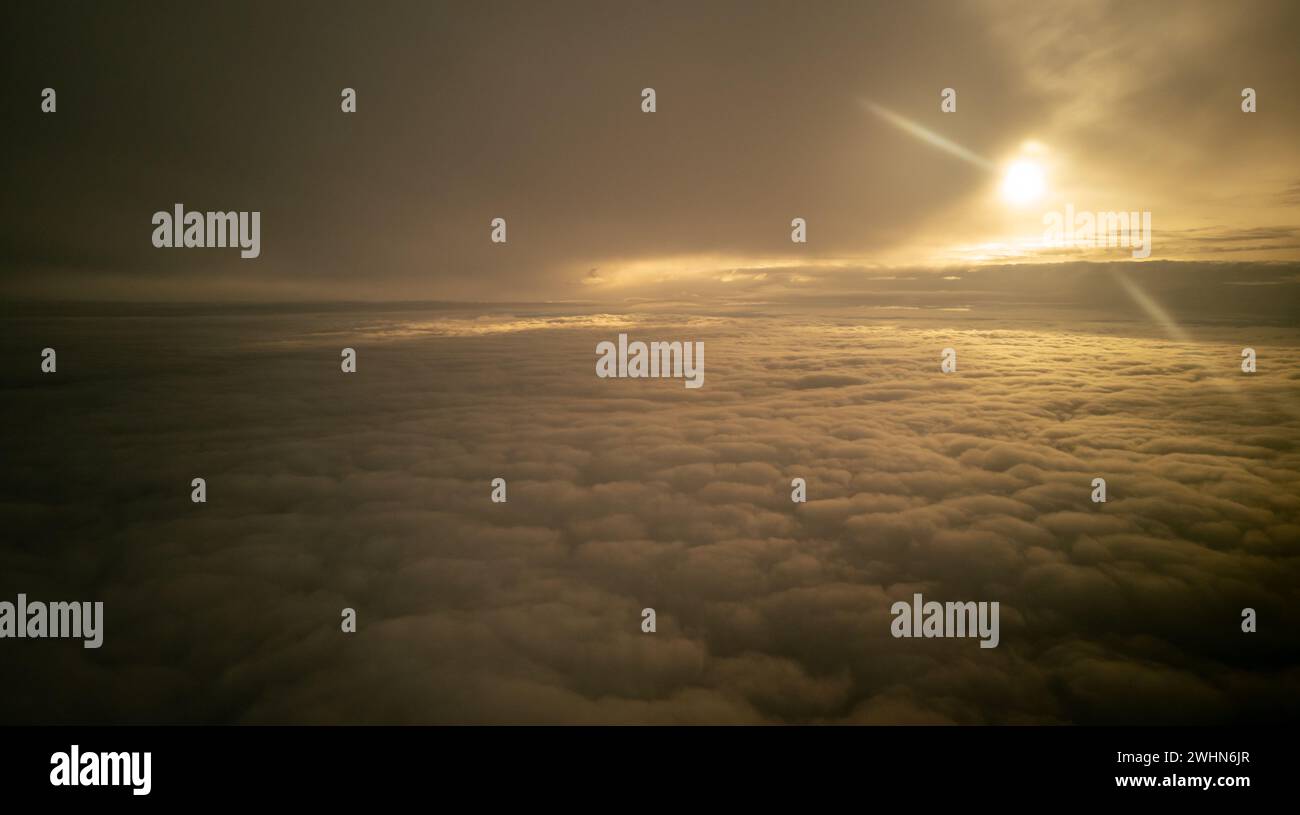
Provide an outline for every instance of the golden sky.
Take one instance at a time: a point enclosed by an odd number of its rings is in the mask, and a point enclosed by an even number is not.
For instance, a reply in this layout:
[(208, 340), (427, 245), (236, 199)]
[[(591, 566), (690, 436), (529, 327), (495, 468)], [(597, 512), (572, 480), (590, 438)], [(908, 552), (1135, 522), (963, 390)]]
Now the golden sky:
[[(291, 11), (252, 5), (197, 13), (142, 7), (98, 20), (60, 10), (33, 11), (9, 45), (13, 123), (5, 160), (15, 193), (3, 204), (1, 289), (9, 295), (147, 300), (293, 300), (338, 299), (550, 300), (672, 296), (782, 268), (878, 274), (881, 269), (1130, 258), (1123, 248), (1096, 252), (1042, 245), (1045, 213), (1062, 210), (1151, 212), (1154, 260), (1250, 262), (1300, 259), (1300, 95), (1294, 2), (864, 3), (727, 3), (405, 4), (379, 14), (326, 5), (308, 21)], [(150, 215), (180, 202), (193, 209), (261, 210), (264, 252), (255, 262), (216, 250), (178, 252), (150, 247)], [(1042, 191), (1017, 205), (1002, 194), (1007, 167), (1029, 160)], [(40, 114), (37, 93), (47, 85), (60, 90), (58, 114)], [(505, 217), (509, 243), (491, 244), (489, 223)], [(357, 89), (358, 112), (339, 112), (343, 87)], [(789, 241), (794, 217), (807, 219), (808, 243)], [(644, 87), (657, 90), (656, 113), (639, 109)], [(957, 91), (957, 112), (940, 111), (942, 89)], [(1257, 92), (1257, 113), (1241, 112), (1241, 91)], [(793, 271), (788, 286), (814, 279)]]

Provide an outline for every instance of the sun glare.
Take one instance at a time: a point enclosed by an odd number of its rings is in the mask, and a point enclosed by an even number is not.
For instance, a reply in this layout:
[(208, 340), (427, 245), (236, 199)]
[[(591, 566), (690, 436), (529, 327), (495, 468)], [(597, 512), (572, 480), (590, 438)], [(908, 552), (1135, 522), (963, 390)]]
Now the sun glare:
[(1018, 160), (1009, 165), (1004, 175), (1001, 187), (1001, 193), (1003, 200), (1010, 204), (1020, 206), (1034, 202), (1042, 196), (1046, 188), (1045, 174), (1041, 166), (1034, 162), (1026, 160)]

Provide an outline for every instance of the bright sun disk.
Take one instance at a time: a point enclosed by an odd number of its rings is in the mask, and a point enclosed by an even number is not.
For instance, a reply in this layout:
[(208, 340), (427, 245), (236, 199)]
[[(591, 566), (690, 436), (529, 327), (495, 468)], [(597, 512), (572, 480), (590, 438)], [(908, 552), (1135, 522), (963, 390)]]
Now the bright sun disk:
[(1045, 175), (1042, 167), (1032, 161), (1018, 160), (1008, 166), (1001, 185), (1001, 195), (1005, 201), (1014, 205), (1022, 205), (1030, 203), (1041, 197), (1046, 188)]

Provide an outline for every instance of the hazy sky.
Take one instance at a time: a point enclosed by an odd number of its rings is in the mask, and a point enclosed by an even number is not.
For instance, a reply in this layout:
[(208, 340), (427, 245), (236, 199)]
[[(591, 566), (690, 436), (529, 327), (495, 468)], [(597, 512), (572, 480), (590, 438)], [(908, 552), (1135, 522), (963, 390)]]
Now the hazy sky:
[[(9, 11), (3, 30), (5, 138), (0, 290), (7, 295), (89, 299), (612, 299), (660, 282), (676, 293), (730, 275), (739, 280), (775, 267), (869, 272), (876, 268), (1062, 259), (1033, 249), (1045, 212), (1062, 208), (1151, 211), (1156, 235), (1153, 259), (1230, 260), (1300, 259), (1300, 96), (1295, 3), (552, 3), (417, 3), (379, 6), (242, 4), (186, 10), (162, 4)], [(230, 250), (155, 250), (150, 217), (180, 201), (192, 208), (261, 211), (263, 255), (246, 261)], [(1047, 189), (1031, 206), (1010, 207), (998, 194), (1004, 168), (1030, 145)], [(945, 139), (988, 164), (961, 158), (874, 114), (870, 105)], [(489, 243), (489, 221), (507, 218), (509, 244)], [(790, 219), (807, 218), (809, 243), (790, 243)], [(39, 112), (43, 87), (58, 91), (58, 113)], [(344, 86), (358, 90), (358, 113), (339, 111)], [(1243, 87), (1258, 91), (1258, 113), (1240, 112)], [(640, 112), (643, 87), (657, 89), (657, 113)], [(957, 90), (957, 112), (940, 112), (940, 91)]]

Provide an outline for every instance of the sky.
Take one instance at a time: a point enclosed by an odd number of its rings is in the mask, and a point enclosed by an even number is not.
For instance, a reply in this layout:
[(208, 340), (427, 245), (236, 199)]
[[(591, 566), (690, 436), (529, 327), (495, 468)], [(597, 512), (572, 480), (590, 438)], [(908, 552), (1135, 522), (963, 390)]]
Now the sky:
[[(163, 301), (448, 300), (456, 301), (624, 300), (706, 294), (713, 285), (789, 269), (768, 294), (802, 295), (829, 273), (852, 282), (888, 269), (1132, 259), (1126, 250), (1042, 246), (1044, 214), (1063, 210), (1151, 212), (1154, 259), (1185, 262), (1294, 261), (1300, 258), (1300, 101), (1290, 88), (1300, 70), (1293, 34), (1300, 11), (1291, 3), (823, 3), (667, 3), (394, 3), (377, 10), (345, 5), (228, 4), (200, 11), (146, 3), (110, 10), (51, 4), (7, 13), (4, 172), (8, 189), (0, 225), (0, 292), (19, 299)], [(261, 211), (263, 251), (254, 261), (223, 250), (154, 249), (150, 216), (179, 202), (193, 209)], [(1029, 203), (1012, 205), (1000, 193), (1008, 166), (1025, 159), (1042, 172), (1043, 193)], [(490, 221), (506, 218), (508, 243), (490, 242)], [(40, 112), (40, 91), (57, 90), (57, 113)], [(807, 244), (789, 240), (795, 216), (808, 222)], [(357, 113), (339, 110), (344, 87), (357, 91)], [(657, 111), (641, 112), (641, 90), (655, 88)], [(1241, 91), (1257, 92), (1257, 113), (1242, 113)], [(956, 112), (939, 110), (944, 88), (956, 90)]]

